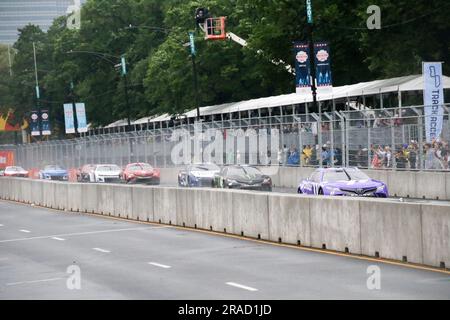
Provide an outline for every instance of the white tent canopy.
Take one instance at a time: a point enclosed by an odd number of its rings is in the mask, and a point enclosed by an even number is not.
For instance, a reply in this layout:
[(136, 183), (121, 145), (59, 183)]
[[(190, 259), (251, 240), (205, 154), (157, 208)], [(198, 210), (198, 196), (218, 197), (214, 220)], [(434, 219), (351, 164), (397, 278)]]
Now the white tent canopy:
[[(333, 87), (331, 91), (324, 93), (318, 92), (317, 97), (318, 101), (324, 101), (343, 98), (363, 96), (387, 93), (411, 91), (422, 91), (424, 86), (423, 76), (420, 74), (381, 80), (378, 80), (337, 87)], [(300, 94), (296, 93), (262, 98), (233, 103), (202, 107), (200, 111), (201, 116), (253, 110), (263, 108), (280, 107), (305, 103), (309, 103), (313, 101), (311, 93)], [(150, 122), (157, 122), (170, 120), (171, 115), (166, 114), (156, 117), (142, 118), (132, 124), (142, 124)], [(443, 76), (443, 85), (444, 89), (450, 89), (450, 77)], [(196, 108), (183, 114), (183, 116), (190, 117), (195, 117), (197, 114)], [(108, 126), (109, 127), (119, 126), (122, 120)]]

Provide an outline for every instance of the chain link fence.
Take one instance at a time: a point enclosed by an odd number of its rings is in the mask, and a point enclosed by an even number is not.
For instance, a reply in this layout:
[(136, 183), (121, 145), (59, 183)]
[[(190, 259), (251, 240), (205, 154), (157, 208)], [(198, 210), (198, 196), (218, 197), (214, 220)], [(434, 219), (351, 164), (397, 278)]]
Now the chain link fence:
[[(201, 123), (201, 130), (203, 134), (214, 129), (224, 138), (223, 152), (224, 156), (222, 163), (231, 164), (236, 163), (261, 164), (263, 156), (270, 158), (271, 165), (326, 167), (340, 166), (356, 166), (362, 168), (410, 170), (449, 170), (448, 156), (450, 136), (449, 105), (444, 105), (445, 111), (441, 139), (431, 144), (426, 143), (425, 132), (425, 119), (423, 106), (388, 109), (364, 110), (311, 114), (276, 116), (262, 118), (240, 119)], [(177, 130), (183, 130), (191, 135), (189, 160), (195, 160), (195, 124), (187, 124), (177, 126), (128, 132), (91, 135), (76, 139), (66, 140), (45, 141), (29, 144), (0, 146), (0, 150), (14, 150), (16, 164), (28, 169), (38, 169), (49, 164), (57, 164), (67, 168), (78, 168), (85, 164), (116, 164), (120, 166), (135, 162), (146, 162), (160, 168), (176, 166), (172, 158), (172, 152), (180, 140), (172, 138)], [(240, 145), (237, 136), (230, 133), (240, 129), (245, 143)], [(201, 150), (207, 150), (209, 142), (203, 142), (200, 146)], [(249, 147), (252, 142), (259, 144), (256, 150)], [(250, 136), (249, 132), (256, 133), (256, 140)], [(260, 143), (263, 139), (267, 139), (267, 144)]]

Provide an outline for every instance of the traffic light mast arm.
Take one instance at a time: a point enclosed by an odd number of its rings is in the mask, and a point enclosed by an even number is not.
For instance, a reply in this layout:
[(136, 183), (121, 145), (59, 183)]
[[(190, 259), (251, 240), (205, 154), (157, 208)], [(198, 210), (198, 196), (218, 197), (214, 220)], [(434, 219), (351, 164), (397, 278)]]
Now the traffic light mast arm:
[[(227, 32), (229, 33), (226, 33), (227, 38), (235, 42), (244, 47), (248, 47), (248, 42), (235, 34), (231, 32)], [(278, 66), (283, 65), (288, 72), (294, 75), (295, 75), (295, 71), (293, 67), (282, 60), (279, 60), (271, 59), (271, 63)], [(265, 54), (264, 53), (261, 49), (256, 52), (261, 55)]]

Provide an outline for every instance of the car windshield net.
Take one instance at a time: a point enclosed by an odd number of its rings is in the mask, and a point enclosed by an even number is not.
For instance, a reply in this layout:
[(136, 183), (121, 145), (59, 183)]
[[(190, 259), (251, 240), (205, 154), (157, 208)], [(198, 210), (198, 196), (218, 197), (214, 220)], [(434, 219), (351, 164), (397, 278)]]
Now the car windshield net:
[(64, 170), (62, 167), (58, 166), (50, 165), (52, 166), (47, 166), (46, 165), (45, 170)]
[(200, 165), (196, 165), (192, 167), (191, 166), (191, 171), (218, 171), (220, 170), (218, 166), (213, 164), (202, 164)]
[(100, 171), (118, 171), (121, 169), (117, 166), (99, 166), (98, 169)]
[(149, 171), (153, 170), (153, 167), (151, 165), (147, 164), (143, 165), (142, 164), (142, 169), (148, 171)]
[(245, 170), (247, 174), (252, 175), (261, 175), (261, 172), (257, 169), (253, 167), (245, 167), (244, 170)]
[(350, 178), (345, 171), (341, 170), (342, 171), (329, 171), (324, 173), (323, 177), (323, 181), (330, 182), (345, 181), (349, 181), (350, 179)]
[(366, 174), (359, 170), (355, 169), (346, 169), (347, 174), (351, 177), (352, 180), (369, 180), (370, 178)]
[(228, 169), (228, 176), (244, 176), (246, 175), (246, 171), (242, 168), (236, 167), (232, 167)]

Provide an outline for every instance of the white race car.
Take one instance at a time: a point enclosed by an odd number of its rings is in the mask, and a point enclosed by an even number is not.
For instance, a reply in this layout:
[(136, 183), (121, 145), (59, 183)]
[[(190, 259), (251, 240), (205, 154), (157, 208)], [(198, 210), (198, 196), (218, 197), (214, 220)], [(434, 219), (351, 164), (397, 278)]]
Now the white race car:
[(122, 169), (118, 166), (114, 164), (103, 164), (99, 165), (96, 165), (95, 169), (92, 173), (91, 182), (108, 183), (117, 183), (121, 182), (122, 174)]

